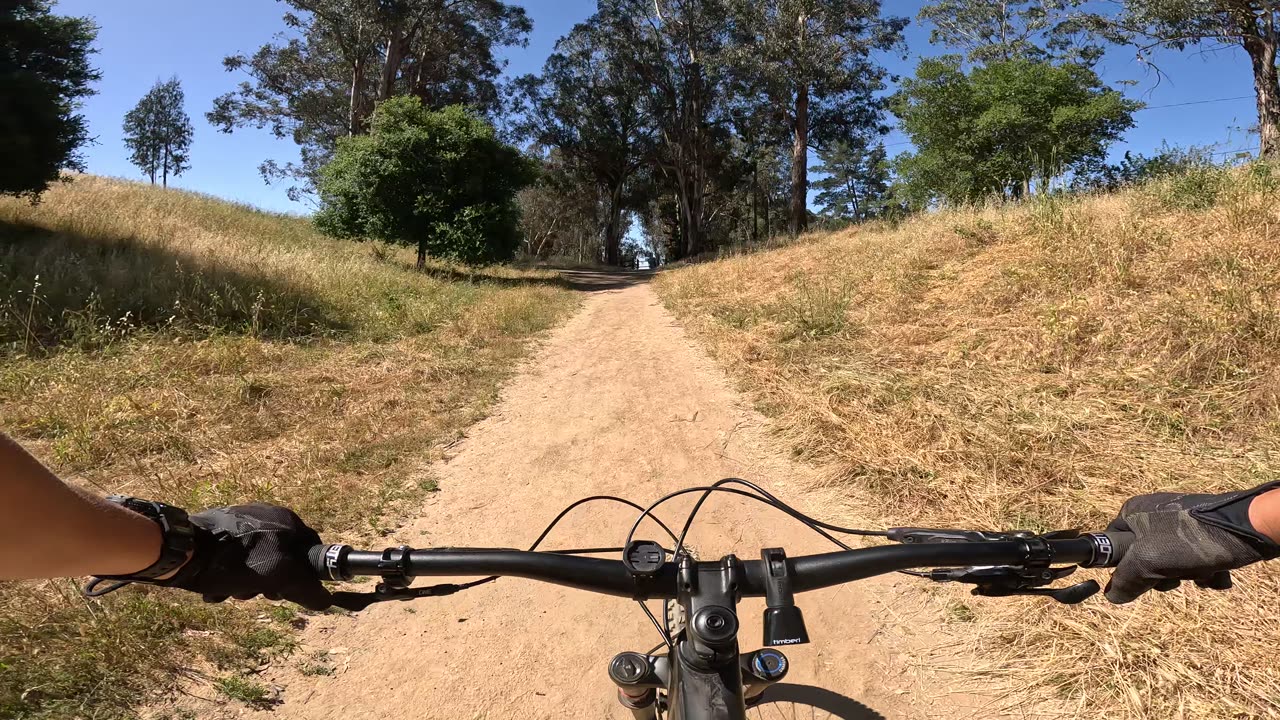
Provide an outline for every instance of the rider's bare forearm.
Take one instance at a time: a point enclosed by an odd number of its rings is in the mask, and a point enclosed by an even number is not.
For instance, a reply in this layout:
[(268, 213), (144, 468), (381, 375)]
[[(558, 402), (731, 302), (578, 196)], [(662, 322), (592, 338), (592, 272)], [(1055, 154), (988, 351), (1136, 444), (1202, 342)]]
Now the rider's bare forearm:
[(1280, 543), (1280, 488), (1260, 495), (1253, 500), (1249, 507), (1249, 520), (1256, 530), (1269, 537), (1275, 542)]
[(94, 575), (124, 575), (144, 570), (158, 559), (162, 545), (161, 531), (152, 520), (63, 482), (10, 438), (0, 432), (0, 580)]

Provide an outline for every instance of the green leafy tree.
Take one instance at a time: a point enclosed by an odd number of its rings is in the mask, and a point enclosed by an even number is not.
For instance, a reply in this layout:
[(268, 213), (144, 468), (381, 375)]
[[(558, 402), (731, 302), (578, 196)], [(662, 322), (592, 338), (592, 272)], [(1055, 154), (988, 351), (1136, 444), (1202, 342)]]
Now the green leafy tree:
[(462, 105), (432, 111), (414, 97), (397, 97), (380, 104), (371, 118), (369, 134), (340, 139), (333, 160), (321, 170), (318, 188), (322, 206), (314, 221), (322, 231), (338, 237), (379, 239), (418, 246), (418, 268), (424, 267), (428, 255), (475, 264), (509, 260), (520, 246), (518, 192), (536, 179), (536, 167), (516, 149), (500, 142), (492, 126)]
[(873, 58), (875, 51), (888, 50), (901, 42), (901, 32), (907, 21), (902, 18), (882, 18), (879, 0), (729, 0), (733, 43), (729, 58), (735, 72), (747, 78), (748, 87), (754, 88), (778, 107), (788, 108), (783, 120), (791, 130), (790, 232), (797, 235), (808, 227), (808, 156), (810, 148), (824, 146), (829, 140), (878, 129), (883, 107), (876, 94), (883, 89), (886, 72)]
[(645, 92), (597, 18), (593, 17), (559, 40), (552, 55), (548, 58), (541, 76), (527, 76), (518, 80), (526, 105), (521, 131), (539, 145), (555, 149), (564, 171), (578, 176), (582, 183), (598, 185), (603, 191), (605, 263), (619, 266), (624, 225), (623, 219), (628, 187), (651, 145), (651, 132), (641, 104)]
[(259, 168), (265, 180), (295, 179), (301, 183), (290, 190), (295, 198), (311, 189), (319, 169), (329, 161), (340, 137), (367, 133), (369, 116), (377, 103), (399, 95), (413, 95), (433, 109), (461, 103), (494, 114), (503, 103), (499, 79), (506, 62), (499, 57), (500, 48), (524, 45), (532, 26), (523, 8), (498, 0), (282, 0), (291, 8), (284, 16), (285, 30), (253, 54), (226, 57), (224, 68), (249, 75), (234, 91), (218, 97), (206, 118), (225, 133), (245, 127), (268, 129), (278, 137), (291, 139), (299, 146), (300, 162), (282, 165), (268, 159)]
[(869, 148), (866, 139), (861, 137), (848, 140), (836, 141), (818, 152), (822, 165), (814, 170), (824, 176), (813, 184), (819, 191), (816, 201), (827, 217), (857, 222), (878, 216), (889, 194), (890, 180), (890, 168), (886, 151), (882, 142)]
[(905, 79), (891, 106), (918, 152), (898, 157), (896, 164), (907, 199), (917, 208), (939, 200), (955, 203), (974, 202), (990, 195), (1018, 198), (1031, 194), (1037, 182), (1042, 190), (1070, 170), (1105, 156), (1107, 146), (1133, 125), (1132, 114), (1142, 106), (1104, 85), (1096, 73), (1084, 66), (1020, 60), (994, 62), (965, 73), (958, 57), (922, 60), (914, 78)]
[(1237, 47), (1245, 52), (1250, 61), (1256, 97), (1261, 154), (1270, 158), (1280, 157), (1280, 75), (1277, 69), (1277, 57), (1280, 50), (1280, 6), (1272, 0), (1122, 0), (1120, 13), (1092, 13), (1086, 16), (1093, 30), (1102, 38), (1135, 46), (1141, 58), (1148, 58), (1151, 51), (1160, 48), (1186, 50), (1190, 48), (1217, 49), (1224, 45)]
[(158, 174), (166, 188), (169, 175), (178, 176), (190, 168), (189, 153), (193, 135), (193, 126), (185, 110), (185, 95), (176, 76), (167, 81), (157, 81), (153, 87), (125, 117), (124, 123), (125, 143), (131, 152), (130, 161), (150, 178), (151, 184), (156, 184)]
[(0, 11), (0, 159), (0, 193), (37, 199), (50, 183), (58, 179), (63, 169), (84, 170), (83, 160), (77, 151), (90, 140), (85, 118), (77, 112), (83, 99), (93, 94), (90, 85), (101, 77), (89, 62), (98, 28), (88, 19), (53, 16), (50, 0), (8, 0)]
[(1022, 59), (1041, 61), (1054, 60), (1092, 65), (1102, 58), (1106, 42), (1090, 31), (1092, 24), (1082, 18), (1080, 9), (1088, 0), (935, 0), (921, 8), (918, 19), (931, 25), (930, 41), (963, 50), (970, 62), (983, 63)]

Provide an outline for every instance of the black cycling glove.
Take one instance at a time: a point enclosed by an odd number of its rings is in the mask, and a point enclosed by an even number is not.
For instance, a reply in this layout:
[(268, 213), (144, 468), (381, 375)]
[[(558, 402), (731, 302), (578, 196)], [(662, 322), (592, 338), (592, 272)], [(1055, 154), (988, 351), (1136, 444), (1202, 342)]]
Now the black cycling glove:
[(201, 593), (207, 602), (221, 602), (229, 597), (246, 600), (260, 594), (271, 600), (287, 599), (315, 611), (331, 606), (330, 594), (323, 586), (308, 559), (308, 549), (321, 544), (320, 536), (289, 509), (258, 503), (245, 505), (209, 509), (189, 517), (196, 530), (193, 558), (171, 578), (155, 584)]
[(1108, 530), (1133, 532), (1137, 538), (1116, 568), (1105, 595), (1112, 603), (1128, 603), (1151, 589), (1165, 591), (1177, 588), (1181, 580), (1192, 580), (1202, 587), (1228, 590), (1232, 583), (1229, 571), (1260, 561), (1280, 557), (1280, 545), (1256, 530), (1249, 521), (1248, 506), (1257, 495), (1280, 486), (1280, 482), (1274, 482), (1249, 490), (1216, 495), (1198, 494), (1158, 493), (1134, 497), (1124, 504), (1117, 519), (1109, 525)]

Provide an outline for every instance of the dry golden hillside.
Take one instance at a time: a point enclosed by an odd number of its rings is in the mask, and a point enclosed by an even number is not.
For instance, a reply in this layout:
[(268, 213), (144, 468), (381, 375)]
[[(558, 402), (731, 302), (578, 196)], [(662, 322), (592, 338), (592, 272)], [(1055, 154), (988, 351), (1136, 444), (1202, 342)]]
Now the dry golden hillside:
[[(926, 523), (933, 526), (1048, 529), (1105, 527), (1125, 497), (1158, 489), (1220, 490), (1248, 487), (1276, 477), (1280, 466), (1280, 184), (1272, 167), (1260, 165), (1236, 171), (1204, 170), (1115, 196), (1053, 199), (1017, 206), (935, 213), (903, 223), (804, 238), (792, 246), (679, 269), (662, 275), (656, 286), (666, 302), (773, 416), (796, 452), (823, 466), (831, 484), (873, 490), (885, 524)], [(1280, 668), (1273, 649), (1280, 634), (1280, 567), (1273, 564), (1238, 573), (1236, 590), (1221, 594), (1190, 587), (1116, 608), (1098, 599), (1076, 608), (1029, 600), (1001, 601), (950, 594), (952, 622), (973, 622), (974, 638), (991, 667), (1078, 705), (1080, 717), (1185, 718), (1280, 717)]]
[[(292, 506), (329, 537), (358, 537), (392, 527), (402, 511), (436, 487), (426, 469), (441, 445), (483, 415), (533, 335), (568, 315), (577, 302), (552, 274), (498, 269), (479, 271), (441, 265), (424, 274), (413, 270), (412, 251), (324, 239), (303, 219), (272, 215), (193, 194), (85, 176), (48, 192), (40, 205), (0, 199), (0, 426), (72, 480), (105, 492), (124, 492), (195, 508), (257, 499)], [(196, 655), (222, 694), (251, 703), (263, 700), (267, 691), (242, 672), (289, 651), (292, 626), (305, 621), (283, 605), (206, 606), (179, 593), (131, 588), (91, 603), (79, 597), (75, 582), (0, 583), (0, 718), (129, 717), (143, 690), (171, 688), (178, 668), (190, 668)]]

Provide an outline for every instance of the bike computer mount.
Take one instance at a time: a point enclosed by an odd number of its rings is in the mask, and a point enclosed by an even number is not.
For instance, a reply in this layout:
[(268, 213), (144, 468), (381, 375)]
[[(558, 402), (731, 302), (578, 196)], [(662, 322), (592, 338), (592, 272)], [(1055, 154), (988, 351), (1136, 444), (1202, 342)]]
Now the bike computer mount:
[(1018, 541), (1026, 544), (1028, 560), (1019, 565), (942, 568), (926, 572), (910, 573), (937, 582), (957, 582), (976, 585), (972, 594), (989, 597), (1028, 596), (1044, 596), (1064, 604), (1077, 604), (1101, 591), (1099, 584), (1094, 579), (1061, 588), (1050, 588), (1046, 586), (1075, 572), (1077, 566), (1051, 567), (1053, 554), (1047, 541), (1076, 538), (1080, 531), (1066, 530), (1037, 535), (1028, 531), (996, 532), (916, 528), (891, 528), (887, 533), (888, 539), (907, 544)]

